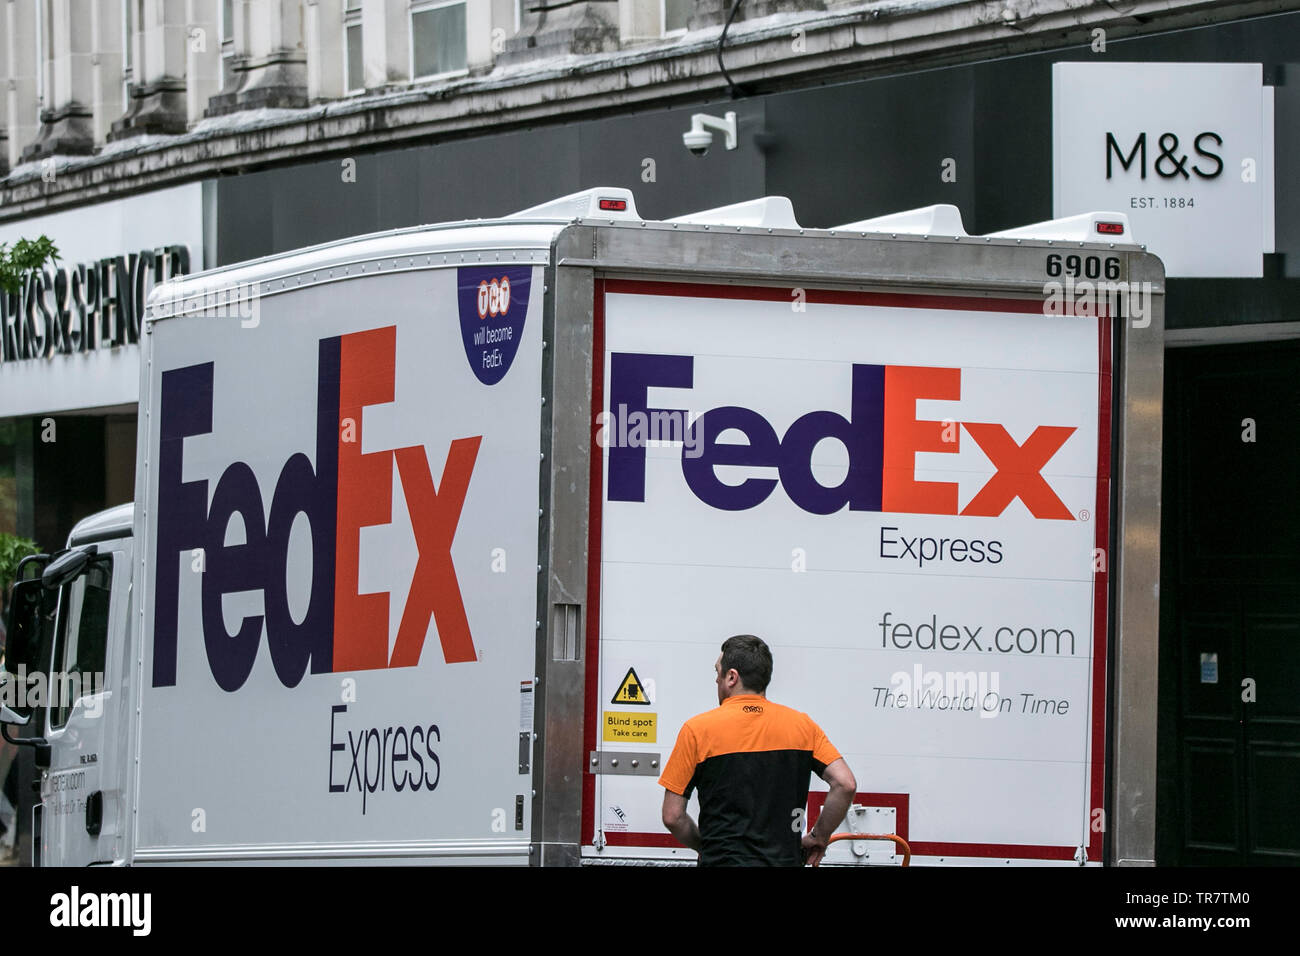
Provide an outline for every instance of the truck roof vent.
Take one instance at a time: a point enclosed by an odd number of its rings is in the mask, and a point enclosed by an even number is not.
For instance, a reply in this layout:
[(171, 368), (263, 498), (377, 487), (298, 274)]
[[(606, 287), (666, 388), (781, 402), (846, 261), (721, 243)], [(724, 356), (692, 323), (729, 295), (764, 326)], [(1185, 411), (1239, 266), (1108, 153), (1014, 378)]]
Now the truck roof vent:
[(1133, 237), (1126, 214), (1115, 212), (1092, 212), (1043, 222), (990, 234), (990, 238), (1005, 238), (1028, 239), (1075, 242), (1137, 244), (1137, 240)]
[(967, 236), (962, 220), (960, 210), (954, 205), (938, 204), (833, 227), (835, 230), (945, 236)]
[(769, 196), (730, 205), (694, 212), (668, 220), (668, 222), (707, 225), (722, 225), (743, 227), (797, 229), (801, 228), (796, 220), (790, 199), (783, 196)]
[(620, 187), (597, 187), (568, 195), (513, 213), (503, 218), (510, 219), (555, 219), (562, 220), (585, 219), (611, 219), (640, 220), (631, 190)]

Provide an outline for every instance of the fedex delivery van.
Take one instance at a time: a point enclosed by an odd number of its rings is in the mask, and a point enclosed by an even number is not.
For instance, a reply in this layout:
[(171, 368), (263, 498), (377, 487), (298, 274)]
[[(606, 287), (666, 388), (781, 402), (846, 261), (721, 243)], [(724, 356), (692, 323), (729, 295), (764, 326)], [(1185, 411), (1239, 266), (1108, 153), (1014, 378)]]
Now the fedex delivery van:
[[(684, 720), (715, 705), (712, 664), (725, 637), (753, 632), (774, 648), (771, 698), (812, 714), (847, 760), (862, 787), (843, 829), (903, 836), (916, 864), (1147, 864), (1153, 859), (1163, 271), (1118, 214), (1093, 214), (987, 236), (966, 235), (955, 208), (939, 206), (822, 230), (800, 228), (788, 201), (776, 196), (663, 222), (641, 220), (626, 189), (593, 189), (503, 218), (389, 231), (178, 278), (153, 291), (143, 335), (136, 502), (82, 521), (62, 552), (29, 560), (14, 593), (3, 716), (44, 767), (36, 820), (40, 864), (424, 862), (553, 865), (693, 862), (661, 825), (659, 776)], [(827, 863), (898, 865), (893, 842), (836, 843)], [(791, 825), (811, 825), (825, 796), (817, 780)]]

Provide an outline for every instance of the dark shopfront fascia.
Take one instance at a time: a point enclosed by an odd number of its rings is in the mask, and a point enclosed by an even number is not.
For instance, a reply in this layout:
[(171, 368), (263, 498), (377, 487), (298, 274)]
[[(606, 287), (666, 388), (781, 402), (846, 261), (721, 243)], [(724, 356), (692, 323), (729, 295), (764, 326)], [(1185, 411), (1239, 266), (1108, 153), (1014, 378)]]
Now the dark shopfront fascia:
[[(658, 219), (765, 195), (788, 195), (802, 224), (823, 227), (935, 203), (957, 204), (970, 234), (981, 234), (1052, 218), (1052, 62), (1095, 59), (1090, 48), (1077, 47), (968, 65), (535, 128), (355, 156), (355, 182), (341, 175), (339, 157), (223, 178), (217, 183), (217, 261), (222, 264), (384, 228), (503, 214), (592, 185), (632, 188), (642, 215)], [(1300, 371), (1300, 188), (1283, 164), (1276, 178), (1275, 247), (1258, 279), (1170, 279), (1166, 303), (1167, 342), (1158, 745), (1157, 862), (1164, 864), (1300, 863), (1300, 819), (1292, 812), (1300, 784), (1300, 527), (1300, 413), (1295, 397)], [(1112, 42), (1105, 56), (1119, 62), (1263, 63), (1264, 84), (1275, 87), (1276, 157), (1294, 157), (1300, 141), (1300, 16), (1292, 13)], [(735, 109), (740, 119), (740, 148), (693, 158), (680, 143), (692, 111)], [(1217, 684), (1201, 683), (1200, 654), (1218, 654)], [(1241, 441), (1242, 419), (1258, 423), (1254, 443)], [(1240, 701), (1243, 679), (1258, 684), (1255, 702)], [(945, 159), (955, 160), (956, 182), (940, 178)]]

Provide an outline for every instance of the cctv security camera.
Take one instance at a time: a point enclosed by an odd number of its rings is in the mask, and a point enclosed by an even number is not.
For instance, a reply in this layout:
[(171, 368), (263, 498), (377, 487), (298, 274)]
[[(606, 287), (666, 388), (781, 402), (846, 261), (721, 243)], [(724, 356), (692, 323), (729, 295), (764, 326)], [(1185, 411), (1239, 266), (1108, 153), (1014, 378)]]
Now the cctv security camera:
[(683, 134), (683, 141), (686, 147), (693, 155), (702, 157), (707, 153), (713, 141), (713, 134), (706, 130), (692, 130)]
[(695, 156), (704, 156), (708, 151), (714, 139), (712, 130), (717, 130), (725, 135), (725, 148), (730, 151), (737, 148), (737, 132), (736, 114), (728, 111), (722, 119), (704, 114), (693, 114), (691, 120), (691, 128), (682, 136), (685, 147)]

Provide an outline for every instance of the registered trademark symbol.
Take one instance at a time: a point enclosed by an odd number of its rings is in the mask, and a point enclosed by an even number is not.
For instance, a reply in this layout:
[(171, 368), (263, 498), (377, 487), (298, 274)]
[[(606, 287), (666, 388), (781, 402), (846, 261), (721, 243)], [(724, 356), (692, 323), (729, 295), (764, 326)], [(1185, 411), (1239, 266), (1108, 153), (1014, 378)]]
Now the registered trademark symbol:
[(1090, 512), (1086, 509), (1084, 509), (1079, 512), (1079, 520), (1084, 521), (1088, 521), (1090, 518)]

